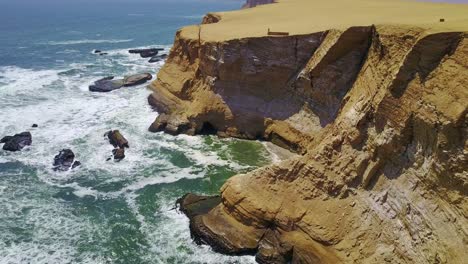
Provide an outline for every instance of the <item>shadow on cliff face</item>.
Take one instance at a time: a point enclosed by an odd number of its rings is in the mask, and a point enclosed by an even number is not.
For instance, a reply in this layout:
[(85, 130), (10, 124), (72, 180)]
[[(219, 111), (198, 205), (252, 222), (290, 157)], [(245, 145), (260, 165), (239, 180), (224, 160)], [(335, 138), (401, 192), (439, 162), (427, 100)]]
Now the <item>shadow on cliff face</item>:
[[(372, 26), (367, 27), (353, 27), (343, 31), (334, 30), (306, 35), (252, 38), (216, 43), (197, 43), (178, 39), (166, 66), (161, 71), (153, 87), (154, 92), (148, 100), (163, 113), (152, 126), (151, 131), (166, 131), (170, 133), (198, 134), (207, 132), (204, 126), (206, 122), (210, 124), (210, 133), (241, 138), (274, 140), (282, 146), (301, 153), (305, 146), (299, 142), (299, 137), (312, 135), (317, 131), (334, 121), (342, 104), (343, 99), (355, 82), (367, 54), (374, 30)], [(169, 69), (177, 69), (185, 72), (183, 82), (175, 81)], [(190, 101), (204, 102), (204, 107), (195, 109)], [(194, 53), (205, 54), (194, 60)]]
[[(311, 144), (307, 137), (300, 140), (309, 142), (307, 155), (232, 178), (223, 186), (221, 201), (217, 200), (208, 211), (195, 216), (189, 215), (192, 234), (197, 242), (211, 245), (214, 250), (228, 254), (256, 253), (258, 263), (317, 263), (362, 262), (388, 259), (403, 262), (408, 259), (430, 262), (434, 259), (446, 258), (461, 259), (464, 253), (451, 254), (452, 247), (463, 248), (464, 237), (458, 233), (464, 223), (463, 210), (466, 206), (466, 154), (464, 149), (466, 140), (466, 104), (460, 88), (466, 86), (466, 44), (460, 45), (457, 32), (446, 35), (431, 34), (418, 29), (399, 28), (383, 26), (377, 29), (372, 27), (359, 28), (344, 32), (331, 31), (326, 35), (310, 37), (321, 42), (309, 56), (294, 55), (303, 59), (301, 67), (285, 58), (264, 55), (260, 47), (267, 43), (287, 46), (291, 39), (277, 43), (273, 40), (248, 44), (250, 40), (204, 48), (212, 52), (201, 65), (210, 66), (198, 71), (199, 76), (209, 76), (213, 82), (203, 88), (211, 91), (227, 107), (220, 110), (209, 103), (207, 109), (227, 118), (225, 124), (240, 130), (257, 131), (257, 124), (266, 124), (271, 141), (291, 147), (283, 125), (303, 109), (298, 106), (307, 102), (321, 127), (328, 124)], [(384, 255), (375, 255), (382, 245), (391, 247)], [(204, 115), (199, 124), (209, 121), (215, 128), (219, 123), (212, 123), (210, 115)], [(296, 127), (307, 120), (303, 118), (287, 124)], [(275, 60), (285, 60), (286, 68), (275, 64)], [(436, 257), (426, 253), (437, 247)], [(284, 50), (285, 55), (300, 52)], [(439, 244), (451, 249), (440, 249)], [(278, 71), (288, 71), (281, 76)], [(404, 255), (395, 254), (404, 251)]]

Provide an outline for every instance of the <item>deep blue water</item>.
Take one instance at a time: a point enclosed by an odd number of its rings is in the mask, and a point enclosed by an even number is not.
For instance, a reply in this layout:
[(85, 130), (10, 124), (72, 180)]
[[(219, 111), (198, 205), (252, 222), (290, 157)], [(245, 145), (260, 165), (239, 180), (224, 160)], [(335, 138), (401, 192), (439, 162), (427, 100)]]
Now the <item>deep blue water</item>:
[[(0, 2), (0, 137), (30, 130), (34, 143), (22, 151), (13, 153), (0, 150), (0, 263), (232, 263), (253, 263), (252, 257), (229, 257), (214, 253), (208, 247), (195, 245), (190, 238), (187, 219), (173, 208), (176, 199), (187, 192), (216, 194), (226, 179), (235, 174), (248, 171), (271, 162), (273, 158), (262, 143), (212, 137), (171, 136), (159, 133), (150, 133), (146, 130), (157, 115), (147, 104), (147, 96), (151, 93), (142, 85), (102, 94), (89, 92), (88, 87), (94, 80), (111, 75), (119, 77), (142, 72), (157, 73), (164, 63), (149, 64), (147, 60), (128, 53), (128, 49), (139, 47), (161, 47), (168, 53), (177, 29), (185, 25), (199, 23), (204, 13), (211, 11), (237, 9), (242, 3), (229, 0), (152, 2), (131, 4), (125, 1), (111, 3), (84, 1), (23, 1)], [(131, 143), (122, 162), (106, 161), (111, 155), (112, 147), (103, 135), (110, 129), (119, 129)], [(51, 169), (54, 156), (63, 148), (71, 148), (83, 165), (74, 170), (62, 174)], [(99, 56), (92, 53), (95, 48), (109, 53), (105, 56)], [(39, 128), (31, 128), (31, 124), (38, 124)]]

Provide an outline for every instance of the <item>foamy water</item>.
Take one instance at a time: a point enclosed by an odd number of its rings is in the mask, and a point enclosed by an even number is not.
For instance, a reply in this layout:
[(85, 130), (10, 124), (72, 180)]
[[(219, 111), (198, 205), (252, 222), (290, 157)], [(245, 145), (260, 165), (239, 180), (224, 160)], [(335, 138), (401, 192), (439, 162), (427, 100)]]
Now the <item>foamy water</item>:
[[(26, 5), (20, 1), (11, 1), (2, 8), (0, 33), (0, 137), (26, 131), (32, 132), (33, 144), (22, 151), (13, 153), (0, 150), (0, 263), (178, 263), (254, 263), (253, 257), (230, 257), (215, 253), (209, 247), (196, 245), (191, 240), (186, 216), (173, 209), (176, 199), (189, 192), (211, 195), (217, 193), (224, 182), (233, 175), (246, 172), (271, 162), (273, 158), (261, 143), (211, 137), (171, 136), (159, 133), (150, 133), (147, 129), (157, 115), (148, 105), (146, 97), (151, 93), (144, 85), (119, 89), (108, 93), (90, 93), (87, 87), (96, 80), (108, 76), (122, 77), (127, 75), (146, 72), (156, 74), (164, 62), (151, 63), (137, 55), (127, 53), (130, 48), (158, 47), (166, 49), (160, 54), (168, 54), (176, 30), (184, 25), (199, 23), (204, 13), (239, 8), (240, 4), (230, 0), (186, 2), (183, 6), (176, 2), (149, 2), (144, 5), (127, 4), (109, 5), (97, 1), (90, 5), (65, 1), (55, 1), (51, 6), (45, 1), (31, 1)], [(119, 163), (109, 159), (113, 148), (103, 135), (110, 129), (119, 129), (129, 142), (126, 158)], [(61, 173), (51, 170), (54, 157), (63, 148), (71, 148), (82, 165), (74, 170)], [(104, 56), (93, 54), (98, 49), (109, 54)]]
[[(135, 55), (129, 54), (127, 49), (107, 50), (108, 56), (93, 56), (91, 61), (64, 63), (52, 69), (29, 69), (12, 66), (0, 67), (0, 103), (2, 110), (0, 128), (0, 136), (30, 131), (33, 137), (33, 145), (18, 153), (0, 151), (0, 263), (124, 263), (132, 258), (137, 263), (253, 263), (253, 257), (229, 257), (212, 252), (209, 247), (196, 245), (191, 241), (186, 217), (173, 209), (176, 198), (186, 192), (215, 193), (228, 175), (249, 170), (268, 162), (270, 158), (260, 143), (228, 139), (222, 140), (213, 137), (171, 136), (159, 133), (150, 133), (146, 130), (157, 115), (147, 103), (148, 90), (145, 85), (120, 89), (109, 93), (90, 93), (87, 86), (97, 79), (111, 75), (118, 77), (141, 72), (157, 72), (163, 62), (151, 64)], [(120, 162), (108, 161), (113, 148), (103, 135), (110, 129), (119, 129), (129, 141), (130, 147), (126, 152), (126, 158)], [(62, 173), (51, 170), (54, 156), (63, 148), (71, 148), (82, 165), (77, 169)], [(254, 153), (259, 161), (253, 163), (242, 160), (243, 150)], [(69, 45), (73, 42), (62, 42), (49, 45)], [(63, 53), (80, 52), (64, 48)], [(166, 48), (163, 54), (169, 51), (170, 46), (158, 46)], [(32, 124), (38, 124), (39, 128), (31, 128)]]

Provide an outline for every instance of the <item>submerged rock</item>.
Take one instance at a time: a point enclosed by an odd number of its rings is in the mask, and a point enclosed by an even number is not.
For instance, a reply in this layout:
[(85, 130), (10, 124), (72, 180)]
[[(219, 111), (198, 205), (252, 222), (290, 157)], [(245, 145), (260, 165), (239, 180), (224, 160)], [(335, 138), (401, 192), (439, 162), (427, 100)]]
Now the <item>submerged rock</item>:
[(75, 161), (75, 155), (72, 150), (68, 149), (64, 149), (59, 152), (59, 154), (54, 157), (53, 170), (56, 171), (67, 171), (71, 168), (75, 168), (81, 165), (80, 161)]
[(107, 136), (109, 140), (109, 143), (113, 145), (114, 147), (123, 148), (129, 148), (129, 145), (127, 139), (121, 134), (119, 130), (111, 130), (106, 133), (105, 136)]
[(19, 151), (23, 149), (24, 147), (32, 144), (32, 136), (30, 132), (23, 132), (19, 134), (15, 134), (14, 136), (9, 136), (3, 137), (0, 141), (0, 143), (4, 143), (3, 150), (12, 151)]

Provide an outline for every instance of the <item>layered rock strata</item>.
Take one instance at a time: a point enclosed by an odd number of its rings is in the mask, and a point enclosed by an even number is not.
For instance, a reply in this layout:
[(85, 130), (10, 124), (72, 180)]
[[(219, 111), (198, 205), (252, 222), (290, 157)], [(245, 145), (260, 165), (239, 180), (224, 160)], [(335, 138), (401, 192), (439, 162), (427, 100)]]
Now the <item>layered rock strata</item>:
[[(230, 178), (221, 189), (221, 199), (202, 212), (189, 214), (191, 231), (198, 242), (209, 244), (217, 251), (229, 254), (255, 254), (259, 263), (461, 263), (468, 259), (466, 248), (468, 236), (468, 150), (467, 146), (468, 72), (468, 38), (465, 30), (440, 29), (436, 30), (423, 26), (381, 24), (377, 25), (352, 26), (284, 37), (251, 37), (212, 41), (190, 37), (179, 31), (167, 62), (152, 85), (153, 92), (148, 101), (161, 113), (149, 129), (174, 134), (213, 134), (252, 139), (267, 139), (304, 155)], [(196, 204), (198, 199), (191, 198), (187, 203)]]

